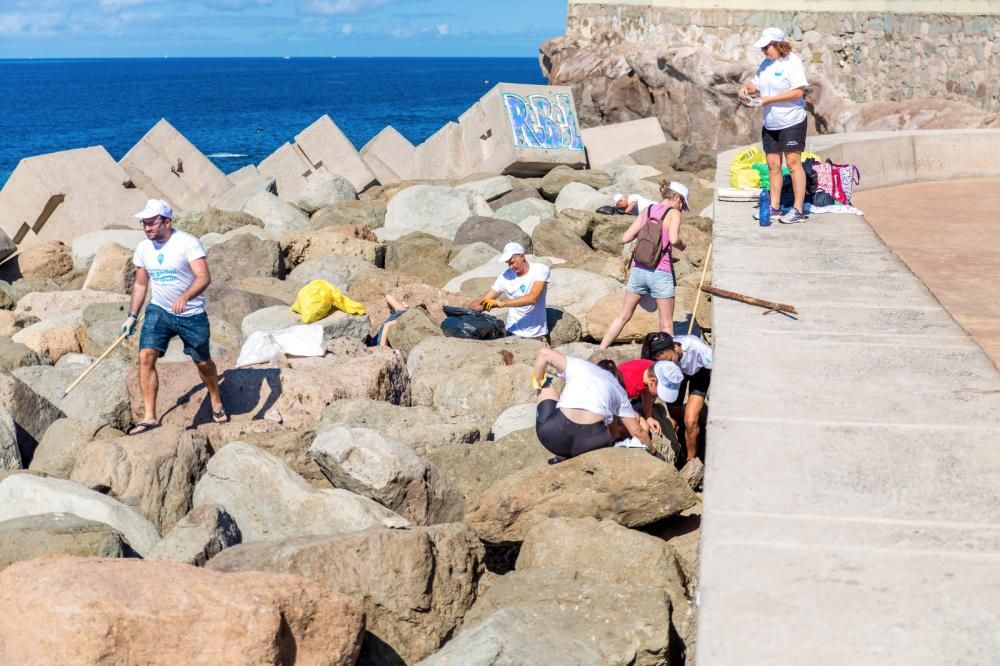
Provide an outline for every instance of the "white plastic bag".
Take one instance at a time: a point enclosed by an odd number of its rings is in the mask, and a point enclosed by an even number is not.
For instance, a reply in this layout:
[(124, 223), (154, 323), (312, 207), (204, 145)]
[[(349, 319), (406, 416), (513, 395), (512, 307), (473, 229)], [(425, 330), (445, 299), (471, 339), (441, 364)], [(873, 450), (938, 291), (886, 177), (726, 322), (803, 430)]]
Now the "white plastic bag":
[(291, 356), (307, 357), (312, 356), (322, 357), (325, 353), (323, 326), (316, 324), (294, 326), (289, 328), (272, 331), (258, 331), (251, 334), (243, 345), (235, 367), (241, 367), (268, 362), (278, 353)]

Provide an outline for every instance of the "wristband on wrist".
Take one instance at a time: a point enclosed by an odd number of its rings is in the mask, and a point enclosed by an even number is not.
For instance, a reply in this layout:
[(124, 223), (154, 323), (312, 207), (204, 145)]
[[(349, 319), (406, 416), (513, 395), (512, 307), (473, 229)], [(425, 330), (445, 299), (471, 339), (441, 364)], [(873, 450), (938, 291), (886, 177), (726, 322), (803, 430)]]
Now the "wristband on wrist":
[(128, 317), (133, 318), (137, 318), (137, 314), (139, 313), (133, 312), (129, 312), (128, 315)]

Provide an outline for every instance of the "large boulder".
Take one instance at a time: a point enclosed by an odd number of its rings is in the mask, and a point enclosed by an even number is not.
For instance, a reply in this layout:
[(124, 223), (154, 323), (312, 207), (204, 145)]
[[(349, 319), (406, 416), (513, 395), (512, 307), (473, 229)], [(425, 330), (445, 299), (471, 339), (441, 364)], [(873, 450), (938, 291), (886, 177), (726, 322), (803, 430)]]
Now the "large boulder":
[(60, 241), (44, 241), (33, 244), (21, 252), (16, 260), (20, 275), (26, 278), (59, 278), (73, 271), (73, 256), (70, 248)]
[(96, 439), (108, 440), (116, 438), (124, 434), (102, 421), (61, 418), (52, 423), (45, 431), (34, 452), (29, 469), (34, 472), (59, 478), (68, 479), (76, 464), (77, 457), (85, 444)]
[(695, 504), (697, 499), (674, 467), (640, 450), (607, 448), (582, 455), (554, 466), (527, 469), (500, 480), (487, 490), (466, 515), (466, 521), (486, 543), (511, 544), (522, 542), (528, 530), (547, 517), (583, 518), (590, 517), (613, 520), (627, 527), (641, 527), (674, 515)]
[(347, 179), (332, 173), (318, 173), (308, 180), (302, 189), (296, 201), (296, 206), (308, 215), (311, 215), (317, 211), (344, 201), (357, 200), (357, 192), (355, 188)]
[(4, 520), (45, 513), (71, 513), (84, 518), (109, 525), (122, 533), (131, 548), (141, 555), (149, 552), (160, 539), (160, 535), (152, 524), (135, 509), (115, 499), (71, 481), (28, 474), (14, 474), (0, 482), (0, 520)]
[(586, 270), (555, 267), (551, 273), (551, 280), (547, 289), (546, 300), (547, 306), (564, 310), (578, 319), (583, 327), (587, 326), (586, 316), (597, 301), (609, 294), (623, 289), (624, 285), (613, 278), (597, 274)]
[[(594, 213), (591, 219), (593, 223), (591, 227), (591, 244), (594, 249), (618, 256), (626, 256), (632, 245), (622, 243), (622, 236), (636, 218), (629, 216), (611, 216)], [(566, 211), (575, 213), (578, 211)]]
[(170, 532), (148, 553), (145, 560), (166, 560), (180, 562), (196, 566), (201, 566), (224, 549), (241, 543), (242, 536), (235, 521), (224, 509), (215, 505), (203, 505), (195, 508), (174, 525)]
[(671, 663), (670, 601), (662, 589), (630, 583), (613, 583), (581, 577), (571, 569), (543, 569), (512, 572), (499, 578), (474, 605), (465, 618), (463, 633), (472, 630), (499, 610), (521, 610), (530, 616), (544, 618), (540, 629), (587, 646), (600, 655), (600, 663), (610, 666), (660, 666)]
[(454, 254), (449, 262), (449, 266), (458, 271), (463, 272), (474, 269), (492, 260), (496, 259), (499, 255), (498, 251), (493, 247), (486, 243), (478, 241), (465, 245)]
[(354, 280), (363, 272), (372, 267), (371, 263), (360, 257), (341, 255), (321, 255), (301, 263), (289, 273), (289, 278), (304, 284), (316, 279), (322, 279), (329, 282), (347, 295)]
[(672, 605), (671, 621), (685, 644), (688, 654), (692, 656), (696, 637), (696, 610), (686, 595), (687, 580), (673, 548), (660, 538), (624, 527), (610, 520), (554, 518), (539, 523), (529, 531), (519, 552), (516, 565), (518, 572), (555, 568), (571, 569), (581, 579), (664, 590)]
[(284, 261), (279, 244), (275, 241), (261, 239), (249, 234), (240, 234), (210, 248), (207, 253), (207, 261), (214, 284), (229, 286), (242, 279), (250, 277), (283, 277), (285, 273)]
[(418, 525), (427, 525), (460, 521), (464, 515), (465, 498), (446, 476), (408, 445), (393, 437), (367, 428), (349, 427), (342, 424), (331, 424), (320, 429), (310, 447), (309, 452), (334, 486), (345, 489), (375, 500)]
[(160, 427), (137, 436), (126, 436), (113, 440), (99, 439), (83, 444), (76, 455), (76, 464), (68, 478), (86, 487), (103, 492), (137, 509), (162, 533), (166, 532), (191, 509), (194, 486), (204, 472), (210, 453), (206, 438), (196, 431), (184, 431), (174, 427)]
[(384, 240), (394, 239), (415, 231), (421, 231), (452, 240), (459, 227), (465, 220), (474, 215), (490, 216), (492, 211), (485, 199), (479, 194), (448, 187), (431, 185), (416, 185), (405, 189), (396, 194), (388, 203), (384, 227), (379, 228), (379, 237)]
[(472, 417), (489, 424), (509, 406), (529, 401), (535, 396), (530, 381), (530, 367), (543, 343), (511, 337), (491, 341), (428, 337), (410, 352), (407, 363), (411, 379), (412, 404), (429, 406), (450, 417)]
[(337, 255), (358, 257), (377, 266), (384, 266), (385, 245), (333, 231), (328, 228), (320, 231), (288, 231), (281, 234), (279, 241), (287, 266), (294, 267), (303, 262), (329, 255)]
[(248, 292), (273, 298), (290, 305), (295, 301), (297, 293), (305, 284), (291, 278), (282, 279), (270, 277), (250, 277), (239, 279), (233, 287)]
[(275, 195), (268, 191), (259, 191), (248, 199), (242, 207), (242, 211), (248, 213), (262, 221), (266, 230), (278, 233), (289, 230), (298, 229), (306, 230), (311, 228), (308, 216), (296, 207), (282, 200)]
[(0, 637), (4, 661), (14, 664), (122, 663), (151, 664), (324, 664), (352, 666), (360, 650), (364, 624), (362, 605), (313, 581), (299, 577), (257, 572), (223, 574), (178, 563), (88, 558), (47, 558), (13, 565), (0, 573), (0, 613), (19, 621), (0, 623)]
[(362, 427), (378, 431), (394, 437), (413, 448), (418, 453), (430, 457), (435, 450), (454, 443), (460, 449), (480, 440), (481, 434), (478, 424), (473, 420), (452, 421), (444, 418), (426, 406), (406, 407), (368, 399), (342, 399), (330, 404), (324, 412), (322, 423), (340, 423), (353, 427)]
[[(245, 317), (240, 325), (243, 336), (248, 337), (253, 333), (259, 331), (276, 331), (303, 324), (300, 315), (284, 305), (276, 305), (252, 312)], [(329, 315), (311, 324), (323, 327), (324, 339), (328, 341), (335, 338), (352, 338), (364, 341), (369, 332), (370, 322), (367, 315), (353, 315), (334, 308)]]
[(0, 402), (9, 412), (16, 426), (18, 446), (23, 464), (28, 465), (38, 442), (42, 437), (49, 426), (58, 419), (67, 416), (62, 411), (46, 398), (39, 394), (28, 385), (10, 373), (0, 371)]
[(533, 245), (537, 254), (561, 258), (572, 261), (591, 257), (595, 252), (567, 225), (558, 218), (544, 220), (536, 226), (532, 234)]
[(130, 295), (135, 276), (136, 268), (132, 261), (135, 251), (112, 242), (104, 245), (99, 248), (92, 262), (83, 284), (84, 289), (109, 291)]
[(548, 666), (561, 663), (579, 666), (605, 666), (607, 662), (591, 641), (566, 634), (561, 619), (518, 608), (508, 608), (499, 610), (482, 619), (471, 628), (467, 627), (436, 653), (419, 662), (417, 666), (463, 666), (467, 665), (486, 666)]
[(550, 201), (555, 201), (562, 191), (571, 184), (582, 184), (595, 190), (609, 185), (611, 181), (610, 177), (606, 172), (597, 170), (577, 170), (564, 166), (558, 166), (551, 170), (542, 178), (540, 191), (543, 196)]
[(546, 308), (550, 344), (554, 347), (579, 341), (583, 334), (582, 326), (579, 320), (569, 313), (557, 308)]
[(65, 364), (61, 363), (56, 366), (32, 366), (16, 369), (13, 374), (69, 417), (81, 420), (98, 420), (120, 430), (126, 430), (132, 421), (128, 392), (124, 383), (132, 367), (126, 359), (118, 356), (110, 356), (99, 364), (67, 395), (65, 391), (90, 365), (90, 357), (76, 357), (82, 362)]
[[(650, 297), (644, 297), (640, 301), (632, 317), (613, 342), (617, 343), (636, 342), (641, 342), (648, 332), (660, 330), (659, 318), (656, 301)], [(626, 291), (622, 289), (608, 294), (595, 303), (585, 317), (588, 335), (597, 341), (602, 339), (610, 324), (618, 315), (622, 308)]]
[(21, 470), (24, 466), (20, 450), (18, 446), (16, 427), (13, 416), (5, 406), (0, 405), (0, 471)]
[(546, 467), (551, 454), (538, 441), (533, 426), (515, 431), (493, 441), (482, 441), (471, 444), (458, 442), (445, 444), (427, 453), (427, 458), (455, 483), (466, 497), (470, 506), (475, 505), (489, 488), (498, 481), (523, 470)]
[[(347, 398), (368, 398), (406, 405), (410, 399), (410, 384), (402, 354), (390, 350), (365, 347), (361, 341), (343, 338), (329, 342), (331, 352), (321, 358), (290, 358), (282, 368), (234, 368), (235, 358), (221, 357), (215, 360), (220, 374), (221, 395), (228, 414), (235, 421), (249, 421), (267, 417), (279, 420), (289, 429), (313, 428), (320, 420), (325, 406), (337, 400)], [(163, 425), (196, 426), (211, 422), (211, 404), (196, 367), (190, 362), (161, 363), (157, 366), (159, 380), (158, 409)], [(142, 400), (136, 371), (132, 371), (127, 380), (134, 418), (141, 418)]]
[(537, 413), (537, 402), (529, 402), (513, 406), (504, 411), (495, 421), (490, 429), (490, 434), (494, 440), (501, 440), (512, 433), (523, 430), (534, 430)]
[(0, 336), (0, 370), (9, 372), (17, 368), (48, 363), (47, 359), (36, 351), (24, 344), (17, 342), (7, 337)]
[(80, 353), (83, 349), (87, 337), (80, 311), (72, 311), (62, 316), (50, 317), (37, 322), (19, 331), (11, 338), (13, 342), (26, 347), (45, 359), (45, 363), (55, 363), (65, 354)]
[(491, 202), (507, 194), (513, 190), (514, 185), (510, 177), (503, 175), (471, 181), (460, 184), (456, 186), (458, 190), (475, 194), (480, 196), (487, 201)]
[(128, 556), (131, 550), (120, 533), (107, 524), (85, 519), (70, 513), (47, 513), (16, 518), (0, 522), (0, 571), (13, 563), (51, 555), (70, 555), (80, 557), (120, 558)]
[(528, 253), (532, 253), (532, 238), (526, 233), (514, 222), (493, 217), (472, 216), (460, 225), (454, 237), (454, 244), (467, 244), (477, 242), (484, 242), (500, 252), (508, 242), (516, 242), (522, 245)]
[(390, 346), (406, 355), (424, 339), (443, 335), (439, 323), (435, 322), (427, 311), (421, 307), (411, 307), (396, 320), (385, 335)]
[(0, 309), (0, 336), (5, 337), (11, 337), (24, 328), (38, 322), (38, 318), (31, 315), (18, 313), (8, 310)]
[[(206, 435), (213, 450), (217, 452), (223, 447), (237, 441), (249, 444), (281, 459), (297, 474), (317, 488), (328, 489), (332, 487), (330, 482), (308, 452), (315, 434), (312, 429), (296, 430), (287, 429), (282, 424), (270, 419), (261, 419), (253, 421), (238, 421), (222, 424), (206, 424), (199, 427), (199, 431)], [(378, 404), (389, 406), (388, 403), (380, 402)], [(344, 401), (336, 401), (335, 405)]]
[(293, 472), (284, 461), (248, 444), (235, 442), (225, 447), (209, 460), (206, 471), (194, 490), (194, 505), (215, 504), (222, 506), (233, 518), (239, 527), (244, 542), (267, 541), (301, 536), (337, 534), (375, 527), (402, 527), (411, 524), (407, 520), (372, 500), (343, 489), (319, 490)]
[(493, 213), (492, 217), (509, 221), (515, 224), (519, 224), (530, 217), (535, 216), (542, 220), (556, 216), (556, 210), (554, 204), (544, 200), (535, 198), (528, 198), (523, 200), (511, 203), (500, 208)]
[(421, 232), (415, 232), (400, 237), (392, 241), (386, 246), (385, 269), (401, 272), (415, 277), (420, 281), (438, 288), (458, 273), (448, 266), (454, 247), (449, 240)]
[(317, 229), (326, 227), (353, 224), (362, 224), (371, 229), (378, 229), (384, 225), (387, 208), (385, 202), (369, 200), (344, 200), (319, 210), (313, 213), (310, 219), (311, 225)]
[(33, 291), (19, 297), (14, 312), (21, 314), (31, 315), (41, 320), (65, 316), (74, 313), (80, 313), (86, 307), (93, 304), (123, 304), (127, 306), (129, 302), (129, 296), (110, 292), (89, 290), (71, 290), (67, 291)]
[(294, 539), (273, 543), (245, 544), (225, 551), (211, 561), (207, 567), (220, 571), (233, 572), (256, 570), (304, 576), (347, 596), (361, 600), (364, 605), (367, 635), (359, 663), (372, 664), (411, 663), (431, 653), (450, 637), (475, 599), (477, 582), (483, 571), (484, 549), (465, 526), (455, 523), (402, 530), (374, 529), (343, 535)]
[(246, 317), (252, 313), (265, 308), (284, 305), (284, 301), (277, 298), (232, 287), (211, 285), (205, 292), (205, 308), (214, 326), (221, 320), (225, 321), (239, 329)]
[[(84, 270), (91, 263), (99, 248), (108, 243), (113, 243), (124, 247), (134, 252), (140, 242), (146, 238), (144, 231), (138, 228), (133, 229), (106, 229), (95, 231), (78, 236), (73, 239), (71, 249), (74, 267), (75, 270)], [(173, 224), (176, 228), (176, 219)]]
[[(197, 237), (201, 237), (209, 233), (225, 234), (231, 231), (247, 226), (264, 227), (264, 223), (257, 217), (246, 212), (225, 210), (209, 206), (205, 211), (185, 211), (177, 214), (172, 223), (173, 227), (187, 232)], [(77, 248), (74, 243), (74, 255)]]

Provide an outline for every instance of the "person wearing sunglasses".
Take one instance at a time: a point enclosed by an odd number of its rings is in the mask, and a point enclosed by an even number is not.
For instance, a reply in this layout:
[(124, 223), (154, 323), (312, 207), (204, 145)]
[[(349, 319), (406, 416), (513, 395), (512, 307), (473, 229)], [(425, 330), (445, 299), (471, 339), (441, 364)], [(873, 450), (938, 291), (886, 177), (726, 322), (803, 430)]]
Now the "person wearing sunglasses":
[(128, 316), (121, 328), (123, 334), (128, 336), (135, 332), (139, 311), (151, 287), (151, 301), (146, 308), (139, 341), (139, 382), (144, 408), (144, 417), (128, 434), (140, 434), (158, 426), (156, 403), (158, 388), (156, 362), (166, 351), (172, 337), (179, 337), (184, 345), (184, 353), (191, 357), (207, 390), (211, 403), (212, 418), (217, 424), (229, 421), (221, 398), (217, 369), (210, 353), (210, 325), (204, 306), (204, 292), (211, 281), (205, 250), (200, 241), (192, 235), (172, 228), (172, 210), (168, 202), (158, 199), (150, 199), (143, 210), (136, 214), (147, 238), (140, 242), (132, 258), (136, 271)]
[[(803, 62), (792, 50), (783, 31), (775, 27), (765, 28), (753, 46), (760, 49), (764, 58), (752, 80), (744, 84), (738, 91), (739, 99), (747, 101), (759, 93), (759, 104), (765, 110), (762, 132), (762, 144), (768, 166), (770, 195), (771, 216), (786, 224), (801, 222), (807, 218), (804, 207), (806, 192), (806, 175), (801, 163), (801, 155), (805, 148), (807, 125), (804, 96), (807, 83)], [(794, 196), (794, 206), (785, 214), (781, 214), (781, 194), (783, 182), (782, 159), (790, 172)]]

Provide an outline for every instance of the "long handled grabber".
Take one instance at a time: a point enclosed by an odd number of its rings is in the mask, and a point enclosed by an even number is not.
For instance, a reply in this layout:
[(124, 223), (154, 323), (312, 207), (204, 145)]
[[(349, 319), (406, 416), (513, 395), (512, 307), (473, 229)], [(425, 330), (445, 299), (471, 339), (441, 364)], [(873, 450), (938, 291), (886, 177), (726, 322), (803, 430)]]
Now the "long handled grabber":
[(703, 269), (696, 296), (696, 300), (692, 311), (687, 334), (690, 335), (693, 329), (696, 317), (697, 309), (699, 305), (702, 291), (706, 277), (707, 271), (713, 248), (713, 243), (710, 243), (703, 265)]
[[(60, 399), (63, 399), (104, 360), (105, 360), (116, 347), (130, 335), (130, 333), (122, 333), (114, 342), (103, 354), (93, 361), (91, 365), (75, 380), (64, 390)], [(140, 316), (136, 321), (135, 326), (138, 327), (144, 317)]]

